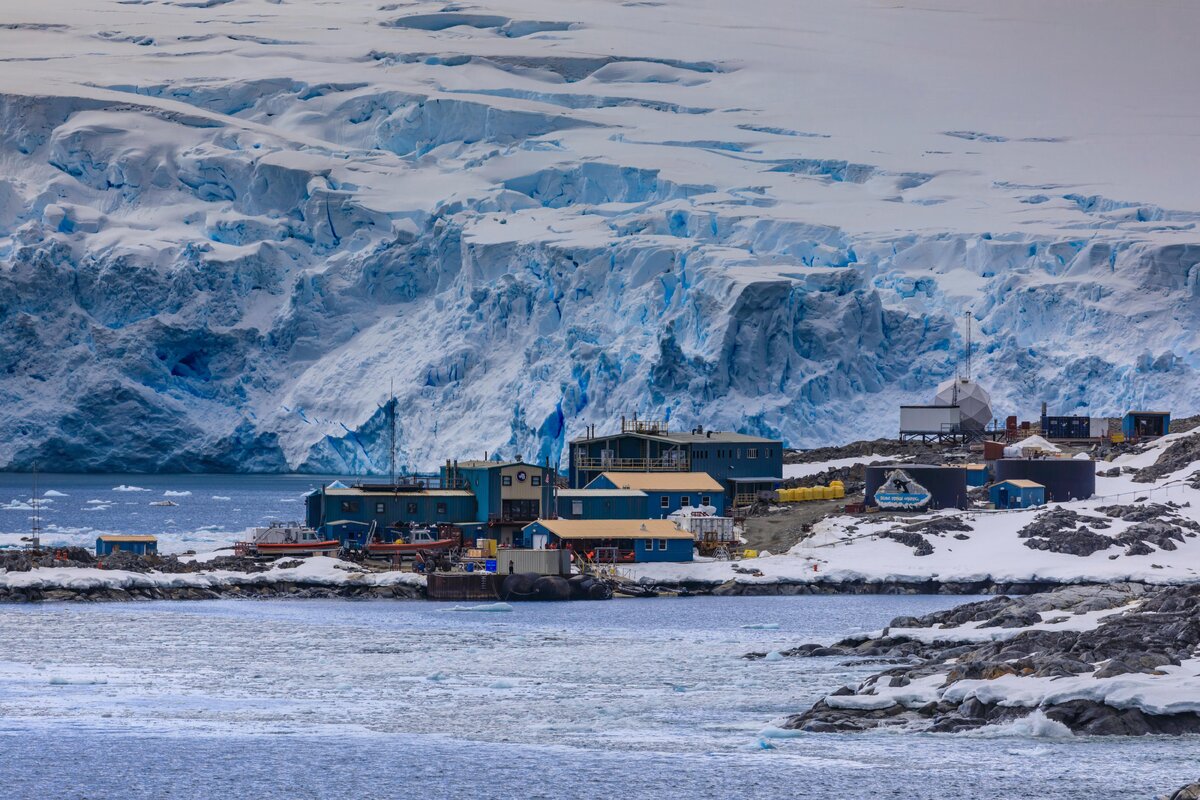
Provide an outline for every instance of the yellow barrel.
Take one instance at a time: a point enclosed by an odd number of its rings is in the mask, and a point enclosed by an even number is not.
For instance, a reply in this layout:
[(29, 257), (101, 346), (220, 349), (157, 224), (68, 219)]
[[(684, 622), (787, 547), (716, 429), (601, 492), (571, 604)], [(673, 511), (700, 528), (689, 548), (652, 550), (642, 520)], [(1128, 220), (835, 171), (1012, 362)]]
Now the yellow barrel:
[(840, 483), (831, 486), (833, 493), (833, 499), (841, 499), (845, 497), (845, 493), (844, 486)]
[(780, 502), (790, 502), (790, 490), (786, 488), (780, 488), (777, 492), (778, 498)]
[(750, 549), (745, 549), (742, 555), (743, 559), (758, 558), (758, 551)]
[(785, 499), (788, 502), (794, 502), (798, 501), (799, 497), (799, 493), (797, 489), (793, 488), (783, 490), (786, 496)]
[(829, 483), (830, 487), (840, 487), (844, 488), (844, 483), (840, 480), (834, 480)]
[(802, 501), (808, 501), (813, 499), (812, 495), (813, 491), (810, 487), (803, 487), (798, 490), (799, 494), (799, 499)]
[(827, 486), (819, 486), (820, 498), (818, 499), (832, 499), (832, 490)]

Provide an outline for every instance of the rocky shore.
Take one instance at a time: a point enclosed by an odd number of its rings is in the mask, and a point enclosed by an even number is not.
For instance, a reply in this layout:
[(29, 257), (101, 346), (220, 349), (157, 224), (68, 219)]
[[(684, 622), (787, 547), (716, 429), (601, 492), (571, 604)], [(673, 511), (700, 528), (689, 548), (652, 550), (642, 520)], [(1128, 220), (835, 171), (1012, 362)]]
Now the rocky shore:
[[(1192, 585), (1150, 589), (1134, 583), (1108, 586), (1074, 587), (1016, 598), (998, 597), (918, 618), (898, 618), (876, 635), (846, 639), (833, 645), (806, 644), (781, 654), (793, 658), (835, 657), (878, 660), (889, 667), (854, 687), (843, 687), (788, 720), (785, 727), (814, 732), (855, 732), (895, 726), (915, 731), (956, 732), (1032, 719), (1083, 735), (1200, 734), (1200, 586)], [(751, 653), (746, 658), (761, 658), (767, 654)]]
[(68, 548), (34, 557), (25, 551), (0, 554), (0, 602), (22, 603), (52, 601), (104, 602), (146, 600), (206, 600), (228, 598), (377, 598), (424, 599), (425, 593), (424, 577), (391, 571), (375, 572), (360, 565), (331, 558), (283, 559), (271, 562), (228, 556), (199, 561), (171, 556), (140, 556), (117, 554), (98, 560), (82, 548)]

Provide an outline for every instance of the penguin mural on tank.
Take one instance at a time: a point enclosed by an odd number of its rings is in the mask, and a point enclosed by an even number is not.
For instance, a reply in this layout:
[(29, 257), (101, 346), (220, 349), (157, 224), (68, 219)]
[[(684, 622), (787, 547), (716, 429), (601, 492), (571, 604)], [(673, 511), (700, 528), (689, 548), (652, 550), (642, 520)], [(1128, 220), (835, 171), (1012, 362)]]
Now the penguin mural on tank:
[(874, 499), (879, 508), (897, 510), (911, 510), (925, 508), (929, 503), (932, 496), (930, 492), (902, 469), (897, 469), (888, 473), (884, 481), (874, 493)]

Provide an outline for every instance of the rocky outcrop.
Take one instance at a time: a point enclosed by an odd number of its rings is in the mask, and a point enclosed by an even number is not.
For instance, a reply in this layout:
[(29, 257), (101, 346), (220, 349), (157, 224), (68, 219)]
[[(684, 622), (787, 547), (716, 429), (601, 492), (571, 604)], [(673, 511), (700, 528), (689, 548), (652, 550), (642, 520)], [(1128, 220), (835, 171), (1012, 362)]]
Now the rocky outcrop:
[[(1105, 681), (1153, 676), (1156, 681), (1170, 681), (1185, 661), (1195, 665), (1200, 645), (1200, 585), (1148, 590), (1135, 584), (1104, 587), (1075, 587), (1023, 598), (999, 597), (918, 618), (898, 618), (878, 636), (847, 639), (831, 646), (808, 644), (783, 652), (783, 656), (872, 658), (896, 665), (852, 687), (843, 687), (788, 721), (786, 727), (811, 731), (860, 731), (902, 725), (926, 731), (951, 732), (1010, 722), (1036, 712), (1074, 732), (1095, 735), (1127, 735), (1200, 733), (1200, 718), (1194, 698), (1179, 696), (1166, 706), (1132, 698), (1109, 704)], [(1070, 623), (1080, 614), (1111, 611), (1092, 625)], [(1035, 680), (1084, 678), (1073, 684)], [(1029, 700), (1040, 691), (1046, 692), (1041, 700)]]

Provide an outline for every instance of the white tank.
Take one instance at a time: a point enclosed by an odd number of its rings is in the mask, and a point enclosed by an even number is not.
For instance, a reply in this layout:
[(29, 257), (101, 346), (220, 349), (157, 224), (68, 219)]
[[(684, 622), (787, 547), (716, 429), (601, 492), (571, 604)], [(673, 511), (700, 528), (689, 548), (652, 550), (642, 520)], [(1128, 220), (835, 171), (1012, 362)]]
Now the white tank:
[(990, 394), (979, 384), (971, 380), (960, 378), (954, 378), (944, 382), (938, 386), (934, 402), (937, 405), (959, 405), (961, 412), (961, 426), (963, 430), (984, 430), (993, 419), (992, 415)]

